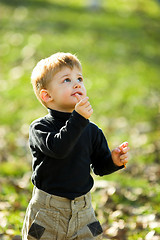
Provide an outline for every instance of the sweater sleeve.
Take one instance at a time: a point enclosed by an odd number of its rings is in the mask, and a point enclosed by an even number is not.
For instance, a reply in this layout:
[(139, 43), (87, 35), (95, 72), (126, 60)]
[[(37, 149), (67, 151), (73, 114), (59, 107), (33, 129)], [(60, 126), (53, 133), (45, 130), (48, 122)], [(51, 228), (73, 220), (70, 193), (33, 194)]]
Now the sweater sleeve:
[(51, 125), (50, 127), (46, 122), (34, 122), (30, 127), (30, 137), (29, 139), (31, 148), (38, 148), (41, 152), (50, 157), (61, 159), (66, 157), (71, 151), (76, 143), (82, 132), (88, 123), (90, 121), (83, 117), (75, 111), (74, 110), (69, 119), (65, 124), (58, 132), (54, 129), (51, 129)]
[(96, 139), (94, 143), (94, 149), (91, 158), (91, 162), (92, 162), (91, 166), (95, 174), (98, 175), (102, 176), (105, 175), (110, 174), (124, 167), (122, 166), (120, 167), (115, 165), (112, 159), (111, 152), (108, 146), (107, 140), (106, 139), (101, 129), (98, 129), (96, 136)]

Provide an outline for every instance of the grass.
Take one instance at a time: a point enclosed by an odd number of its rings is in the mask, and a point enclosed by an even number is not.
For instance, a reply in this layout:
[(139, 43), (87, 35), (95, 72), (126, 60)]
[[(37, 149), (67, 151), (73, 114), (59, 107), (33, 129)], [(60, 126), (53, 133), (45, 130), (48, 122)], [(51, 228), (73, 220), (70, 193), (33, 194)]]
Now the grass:
[[(120, 184), (122, 190), (119, 198), (116, 192), (110, 199), (116, 205), (123, 204), (125, 199), (122, 193), (126, 189), (130, 188), (130, 192), (139, 187), (142, 191), (144, 198), (137, 197), (138, 201), (127, 200), (127, 204), (135, 207), (139, 207), (138, 199), (145, 206), (152, 202), (153, 207), (146, 210), (150, 213), (154, 213), (159, 221), (158, 216), (159, 206), (158, 173), (154, 170), (152, 176), (156, 179), (157, 183), (151, 179), (150, 173), (146, 168), (159, 163), (160, 107), (160, 86), (159, 75), (160, 49), (159, 45), (160, 39), (159, 30), (160, 14), (160, 7), (157, 0), (144, 0), (126, 1), (122, 0), (110, 1), (102, 1), (102, 9), (95, 11), (89, 8), (88, 4), (85, 0), (67, 1), (49, 0), (45, 1), (37, 0), (24, 1), (20, 0), (2, 0), (0, 4), (1, 11), (0, 16), (1, 25), (0, 30), (0, 85), (0, 107), (1, 111), (0, 118), (0, 164), (1, 200), (10, 204), (5, 212), (0, 202), (0, 209), (6, 221), (1, 221), (0, 232), (10, 239), (13, 234), (20, 234), (22, 222), (27, 204), (30, 197), (32, 187), (29, 182), (29, 178), (24, 177), (26, 173), (31, 171), (31, 158), (28, 148), (28, 126), (35, 118), (45, 115), (46, 111), (39, 103), (34, 95), (30, 82), (31, 72), (37, 61), (54, 53), (60, 51), (76, 53), (82, 63), (86, 86), (94, 112), (91, 120), (96, 122), (103, 130), (106, 135), (111, 149), (123, 141), (128, 140), (131, 148), (131, 159), (127, 170), (102, 178), (105, 180)], [(147, 230), (135, 228), (127, 231), (127, 239), (144, 239), (146, 235), (151, 229), (149, 224)], [(136, 222), (139, 216), (124, 215), (127, 221)], [(12, 194), (20, 206), (15, 207), (13, 200), (7, 200)], [(95, 205), (102, 199), (97, 191), (94, 195), (96, 200)], [(21, 188), (16, 182), (23, 182), (25, 187)], [(150, 191), (157, 193), (150, 197)], [(155, 233), (159, 234), (158, 226)], [(27, 199), (23, 200), (26, 193)], [(106, 217), (102, 218), (105, 223)], [(11, 228), (11, 232), (6, 231)]]

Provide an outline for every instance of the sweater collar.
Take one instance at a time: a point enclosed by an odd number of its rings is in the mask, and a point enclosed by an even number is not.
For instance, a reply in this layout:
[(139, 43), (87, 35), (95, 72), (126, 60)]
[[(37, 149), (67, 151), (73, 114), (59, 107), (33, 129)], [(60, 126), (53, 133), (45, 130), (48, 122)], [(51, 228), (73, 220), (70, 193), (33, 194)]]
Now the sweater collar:
[(48, 108), (48, 111), (50, 115), (56, 119), (63, 121), (66, 121), (70, 118), (71, 114), (72, 113), (66, 112), (62, 112)]

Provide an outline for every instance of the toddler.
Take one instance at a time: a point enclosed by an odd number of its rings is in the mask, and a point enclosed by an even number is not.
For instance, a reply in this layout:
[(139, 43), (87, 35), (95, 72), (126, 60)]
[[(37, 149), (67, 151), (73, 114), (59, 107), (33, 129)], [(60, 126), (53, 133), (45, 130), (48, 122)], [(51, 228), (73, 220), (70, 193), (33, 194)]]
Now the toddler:
[(108, 146), (107, 141), (101, 129), (91, 121), (89, 119), (93, 112), (92, 107), (89, 101), (84, 83), (81, 64), (75, 55), (68, 53), (59, 52), (45, 59), (43, 59), (37, 64), (32, 73), (31, 79), (34, 91), (38, 99), (48, 110), (47, 115), (32, 122), (29, 132), (29, 142), (33, 160), (32, 168), (33, 166), (32, 182), (34, 186), (32, 198), (27, 209), (22, 232), (22, 240), (32, 240), (36, 239), (47, 240), (82, 240), (101, 239), (102, 233), (102, 228), (99, 222), (96, 218), (91, 202), (91, 196), (90, 191), (94, 183), (90, 172), (91, 168), (95, 174), (101, 176), (112, 173), (123, 168), (123, 165), (128, 162), (128, 147), (121, 149), (120, 146), (111, 151)]

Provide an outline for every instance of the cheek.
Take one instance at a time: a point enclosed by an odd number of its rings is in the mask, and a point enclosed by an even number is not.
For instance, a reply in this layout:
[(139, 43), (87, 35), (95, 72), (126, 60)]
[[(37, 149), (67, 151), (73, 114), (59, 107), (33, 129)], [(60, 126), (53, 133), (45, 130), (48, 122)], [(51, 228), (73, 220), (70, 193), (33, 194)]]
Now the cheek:
[(87, 93), (85, 87), (84, 87), (83, 91), (85, 96), (86, 96)]
[(61, 97), (64, 99), (70, 96), (71, 94), (70, 90), (67, 88), (65, 89), (61, 92)]

